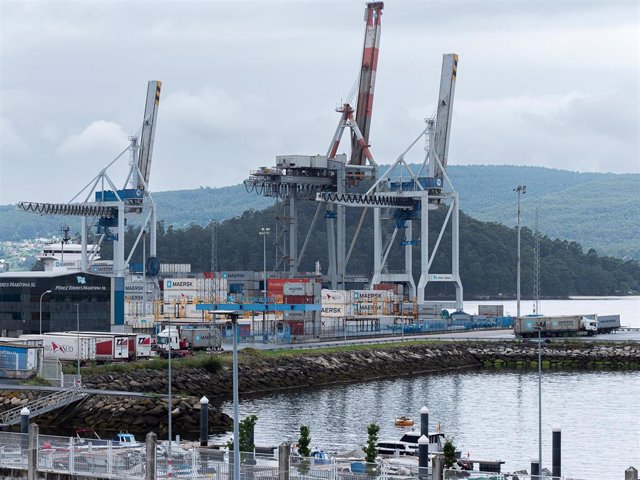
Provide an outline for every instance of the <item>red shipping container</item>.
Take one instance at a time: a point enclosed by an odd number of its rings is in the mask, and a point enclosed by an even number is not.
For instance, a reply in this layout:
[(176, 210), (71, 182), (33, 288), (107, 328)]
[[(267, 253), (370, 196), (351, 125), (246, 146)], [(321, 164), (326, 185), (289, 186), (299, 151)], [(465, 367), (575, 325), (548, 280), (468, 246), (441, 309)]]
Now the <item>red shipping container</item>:
[(284, 303), (287, 304), (313, 304), (314, 302), (314, 297), (312, 296), (298, 296), (290, 295), (284, 297)]
[(395, 291), (396, 287), (396, 285), (391, 283), (382, 283), (374, 285), (374, 290), (378, 290)]
[(290, 330), (290, 334), (293, 335), (304, 335), (304, 322), (302, 321), (288, 321), (287, 323), (289, 324)]
[(308, 283), (312, 281), (311, 279), (299, 278), (287, 278), (271, 279), (267, 278), (267, 291), (270, 296), (280, 295), (281, 297), (283, 294), (284, 283)]

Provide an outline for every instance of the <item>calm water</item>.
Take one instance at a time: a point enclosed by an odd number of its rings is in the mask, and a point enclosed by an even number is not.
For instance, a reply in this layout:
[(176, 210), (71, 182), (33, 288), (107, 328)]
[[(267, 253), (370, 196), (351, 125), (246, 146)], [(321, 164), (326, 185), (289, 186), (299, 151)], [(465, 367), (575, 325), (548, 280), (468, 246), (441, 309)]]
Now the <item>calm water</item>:
[[(538, 456), (537, 375), (533, 373), (461, 373), (450, 375), (432, 375), (336, 386), (312, 390), (297, 390), (255, 398), (242, 398), (239, 409), (241, 418), (250, 414), (257, 414), (256, 439), (257, 443), (278, 444), (284, 440), (297, 441), (299, 425), (310, 425), (313, 445), (329, 449), (353, 448), (365, 444), (367, 425), (375, 421), (381, 428), (380, 438), (399, 439), (401, 430), (393, 426), (394, 417), (407, 413), (418, 420), (420, 407), (427, 405), (430, 410), (430, 422), (440, 422), (444, 432), (453, 436), (455, 445), (473, 458), (506, 460), (503, 472), (529, 467), (530, 460)], [(640, 469), (640, 415), (638, 405), (640, 397), (640, 373), (544, 373), (542, 382), (543, 402), (543, 463), (550, 468), (552, 428), (562, 427), (563, 473), (576, 478), (610, 480), (623, 478), (623, 471), (632, 465)], [(222, 406), (232, 416), (232, 405), (229, 401)]]
[[(258, 443), (277, 444), (285, 440), (296, 441), (300, 424), (310, 425), (313, 445), (327, 449), (353, 448), (365, 444), (367, 425), (375, 421), (381, 428), (380, 438), (399, 439), (401, 431), (393, 426), (393, 418), (405, 414), (418, 420), (420, 407), (428, 405), (431, 423), (439, 422), (444, 432), (453, 436), (455, 445), (475, 458), (505, 460), (504, 472), (529, 467), (531, 458), (538, 457), (538, 385), (536, 372), (497, 373), (489, 372), (464, 373), (417, 376), (321, 388), (290, 391), (260, 397), (240, 398), (240, 417), (257, 414), (256, 439)], [(640, 469), (640, 372), (605, 372), (559, 373), (543, 373), (543, 464), (550, 469), (552, 428), (562, 427), (563, 473), (581, 479), (617, 480), (624, 477), (624, 470), (632, 465)], [(545, 314), (573, 314), (578, 313), (621, 314), (623, 325), (640, 327), (640, 297), (576, 299), (568, 301), (542, 301), (541, 312)], [(503, 302), (506, 312), (515, 312), (515, 301)], [(472, 313), (477, 307), (477, 302), (467, 302), (464, 309)], [(522, 313), (530, 313), (530, 302), (522, 302)], [(226, 413), (232, 415), (232, 403), (222, 405)]]

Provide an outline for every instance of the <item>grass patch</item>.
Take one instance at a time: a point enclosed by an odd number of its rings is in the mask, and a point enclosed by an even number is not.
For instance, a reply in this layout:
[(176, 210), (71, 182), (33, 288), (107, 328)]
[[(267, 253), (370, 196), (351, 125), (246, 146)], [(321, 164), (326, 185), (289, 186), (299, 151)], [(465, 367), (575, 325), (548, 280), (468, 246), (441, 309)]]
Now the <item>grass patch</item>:
[[(168, 369), (168, 359), (163, 359), (156, 357), (146, 360), (140, 360), (129, 362), (114, 363), (99, 365), (92, 365), (82, 368), (81, 373), (87, 374), (124, 373), (139, 370), (164, 370)], [(221, 366), (220, 360), (216, 356), (206, 353), (200, 353), (193, 356), (180, 358), (172, 358), (172, 369), (197, 368), (201, 368), (212, 373), (216, 372)], [(71, 372), (66, 372), (67, 366), (63, 367), (64, 373), (75, 373), (75, 368)]]
[(21, 385), (40, 386), (50, 386), (49, 382), (45, 379), (39, 376), (35, 376), (21, 383), (23, 384)]

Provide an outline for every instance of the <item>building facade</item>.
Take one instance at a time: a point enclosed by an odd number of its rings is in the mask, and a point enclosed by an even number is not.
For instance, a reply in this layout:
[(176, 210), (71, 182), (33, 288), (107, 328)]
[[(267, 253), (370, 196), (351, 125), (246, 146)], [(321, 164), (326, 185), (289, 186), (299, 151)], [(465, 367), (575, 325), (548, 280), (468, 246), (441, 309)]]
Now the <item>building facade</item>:
[(123, 323), (123, 306), (117, 309), (118, 299), (122, 304), (115, 282), (119, 279), (83, 272), (51, 272), (9, 272), (0, 274), (0, 335), (5, 336), (15, 336), (21, 334), (34, 334), (52, 331), (73, 331), (79, 327), (83, 331), (110, 331), (112, 326)]

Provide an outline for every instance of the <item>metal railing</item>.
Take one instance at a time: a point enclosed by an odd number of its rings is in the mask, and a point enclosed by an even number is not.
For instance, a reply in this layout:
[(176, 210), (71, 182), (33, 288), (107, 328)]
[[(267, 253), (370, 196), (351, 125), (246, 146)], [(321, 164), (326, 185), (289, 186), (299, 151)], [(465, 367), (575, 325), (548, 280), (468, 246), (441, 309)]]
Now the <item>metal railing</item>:
[(57, 409), (84, 398), (86, 394), (80, 387), (76, 387), (66, 390), (57, 392), (44, 396), (20, 406), (5, 411), (0, 414), (0, 424), (11, 425), (18, 424), (21, 420), (21, 412), (25, 407), (29, 409), (29, 416), (32, 417)]
[(495, 473), (471, 471), (449, 470), (444, 470), (443, 476), (443, 480), (457, 480), (461, 479), (468, 480), (582, 480), (574, 477), (555, 477), (551, 475), (534, 475), (519, 473)]

